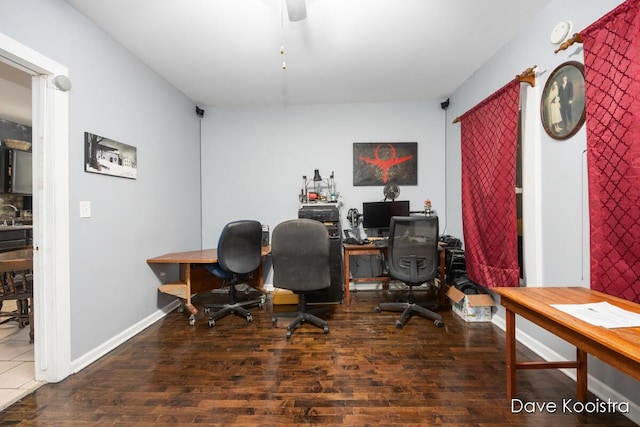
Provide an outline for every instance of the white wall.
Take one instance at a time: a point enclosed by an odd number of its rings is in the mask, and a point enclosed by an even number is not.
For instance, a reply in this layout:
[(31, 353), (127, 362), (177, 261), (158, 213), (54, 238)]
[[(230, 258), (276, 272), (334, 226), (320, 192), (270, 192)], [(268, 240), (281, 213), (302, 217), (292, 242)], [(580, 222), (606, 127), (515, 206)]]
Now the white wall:
[[(535, 88), (525, 89), (529, 108), (524, 111), (524, 119), (533, 124), (526, 135), (524, 143), (537, 158), (524, 158), (525, 168), (530, 172), (529, 183), (534, 187), (524, 188), (524, 197), (529, 199), (529, 209), (524, 212), (525, 227), (533, 222), (536, 226), (531, 230), (525, 230), (525, 241), (533, 239), (539, 254), (524, 254), (532, 264), (527, 264), (536, 279), (527, 281), (528, 286), (589, 286), (589, 245), (585, 174), (583, 152), (586, 147), (586, 125), (570, 139), (558, 141), (547, 136), (540, 121), (540, 94), (551, 72), (562, 63), (572, 60), (583, 62), (582, 45), (576, 45), (566, 51), (554, 54), (555, 46), (548, 41), (551, 30), (559, 21), (570, 19), (574, 25), (574, 32), (580, 31), (622, 2), (618, 0), (609, 0), (589, 3), (577, 0), (556, 0), (534, 19), (527, 28), (513, 39), (451, 96), (450, 112), (452, 117), (460, 116), (527, 68), (537, 64), (538, 75)], [(639, 421), (640, 389), (639, 382), (596, 360), (590, 359), (590, 389), (602, 398), (629, 401), (635, 406), (635, 422)], [(447, 134), (448, 180), (450, 184), (449, 224), (452, 235), (462, 234), (460, 198), (460, 125), (450, 124)], [(532, 324), (518, 319), (518, 337), (531, 348), (545, 358), (575, 359), (575, 349)], [(504, 327), (504, 313), (501, 306), (495, 318), (496, 323)], [(539, 190), (540, 198), (531, 200), (533, 190)]]
[[(146, 263), (147, 258), (168, 252), (191, 249), (200, 246), (199, 142), (199, 120), (195, 114), (193, 103), (61, 0), (0, 0), (0, 32), (68, 67), (71, 81), (69, 141), (70, 153), (70, 189), (71, 355), (72, 359), (85, 358), (98, 348), (160, 310), (171, 300), (157, 295), (158, 278)], [(134, 180), (84, 173), (84, 131), (95, 133), (137, 147), (138, 161), (138, 178)], [(79, 219), (79, 203), (83, 199), (91, 202), (92, 218)]]
[(353, 142), (418, 142), (418, 186), (401, 186), (400, 200), (410, 200), (412, 210), (422, 210), (425, 199), (430, 198), (441, 219), (441, 229), (445, 228), (444, 149), (444, 114), (439, 101), (392, 103), (207, 108), (203, 120), (202, 140), (203, 246), (215, 248), (220, 230), (227, 222), (237, 219), (256, 219), (272, 228), (282, 221), (296, 217), (299, 206), (298, 195), (302, 187), (302, 175), (312, 178), (314, 169), (318, 169), (325, 180), (334, 171), (338, 190), (341, 194), (344, 215), (352, 207), (362, 212), (362, 202), (383, 200), (382, 186), (353, 187)]

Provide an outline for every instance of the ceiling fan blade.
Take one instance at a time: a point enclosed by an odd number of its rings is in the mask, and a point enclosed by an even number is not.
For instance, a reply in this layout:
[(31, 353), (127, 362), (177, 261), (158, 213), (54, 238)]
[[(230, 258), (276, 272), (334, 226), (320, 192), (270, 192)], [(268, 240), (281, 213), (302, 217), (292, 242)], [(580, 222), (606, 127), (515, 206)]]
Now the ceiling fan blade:
[(306, 6), (305, 0), (286, 0), (289, 19), (290, 21), (294, 22), (303, 20), (307, 17)]

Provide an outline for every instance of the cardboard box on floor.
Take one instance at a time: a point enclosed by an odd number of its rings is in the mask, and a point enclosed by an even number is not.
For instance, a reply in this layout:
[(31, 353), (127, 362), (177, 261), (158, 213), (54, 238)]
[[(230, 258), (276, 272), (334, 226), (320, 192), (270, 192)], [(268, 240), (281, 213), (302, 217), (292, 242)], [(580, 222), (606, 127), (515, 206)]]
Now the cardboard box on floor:
[(284, 289), (277, 288), (273, 290), (272, 303), (275, 305), (297, 305), (299, 301), (299, 296), (291, 291)]
[(452, 303), (452, 311), (455, 313), (467, 322), (490, 322), (492, 315), (492, 309), (495, 305), (492, 297), (488, 294), (465, 294), (452, 285), (447, 293)]

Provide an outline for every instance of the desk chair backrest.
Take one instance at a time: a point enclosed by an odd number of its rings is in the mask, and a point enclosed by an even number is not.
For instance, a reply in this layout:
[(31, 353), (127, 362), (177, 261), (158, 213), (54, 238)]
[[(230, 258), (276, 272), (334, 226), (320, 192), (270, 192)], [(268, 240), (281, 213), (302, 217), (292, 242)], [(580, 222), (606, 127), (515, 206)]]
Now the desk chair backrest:
[(309, 219), (294, 219), (278, 224), (273, 230), (271, 242), (274, 286), (280, 288), (286, 289), (299, 293), (327, 288), (330, 284), (330, 241), (327, 229), (321, 222)]
[(394, 216), (390, 222), (388, 245), (389, 271), (391, 278), (405, 282), (408, 286), (418, 285), (439, 276), (439, 260), (438, 245), (439, 225), (437, 216), (408, 216), (404, 217)]
[(261, 260), (262, 238), (262, 226), (260, 222), (251, 220), (242, 220), (228, 223), (224, 228), (219, 238), (217, 250), (218, 260), (219, 266), (225, 271), (237, 274), (246, 274), (255, 270), (260, 266)]

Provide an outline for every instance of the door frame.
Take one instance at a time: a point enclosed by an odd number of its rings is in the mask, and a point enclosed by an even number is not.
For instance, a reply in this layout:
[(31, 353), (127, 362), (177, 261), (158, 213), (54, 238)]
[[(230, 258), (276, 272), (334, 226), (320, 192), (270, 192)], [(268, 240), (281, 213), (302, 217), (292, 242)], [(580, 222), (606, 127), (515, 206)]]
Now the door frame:
[(0, 33), (0, 60), (32, 75), (32, 105), (33, 197), (33, 278), (34, 294), (33, 303), (35, 336), (34, 351), (35, 379), (39, 381), (58, 382), (71, 375), (70, 302), (69, 163), (69, 93), (58, 89), (54, 83), (54, 77), (59, 75), (68, 76), (68, 68)]

